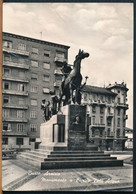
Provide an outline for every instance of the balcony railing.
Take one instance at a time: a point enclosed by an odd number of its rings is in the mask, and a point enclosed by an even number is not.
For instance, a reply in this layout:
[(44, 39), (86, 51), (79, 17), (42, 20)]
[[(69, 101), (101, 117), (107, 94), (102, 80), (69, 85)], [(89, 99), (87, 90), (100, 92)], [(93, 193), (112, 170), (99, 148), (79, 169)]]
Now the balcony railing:
[(128, 109), (129, 107), (129, 105), (127, 104), (122, 103), (118, 103), (117, 106), (118, 107)]
[(56, 62), (62, 63), (68, 61), (66, 59), (62, 57), (57, 57), (56, 55), (55, 59), (55, 63)]
[(54, 70), (54, 74), (57, 75), (63, 75), (61, 71), (62, 70), (56, 70), (58, 69)]
[(9, 122), (16, 122), (27, 123), (28, 121), (28, 119), (22, 118), (15, 118), (11, 117), (7, 118), (3, 117), (2, 119), (4, 123), (4, 121)]
[(3, 64), (3, 66), (13, 67), (23, 69), (27, 69), (28, 71), (29, 67), (29, 66), (25, 64), (17, 63), (6, 61), (4, 61)]
[(55, 82), (54, 85), (54, 87), (60, 87), (61, 85), (61, 83), (59, 83)]
[(24, 132), (17, 132), (13, 130), (6, 130), (8, 131), (4, 130), (2, 132), (3, 137), (5, 135), (13, 136), (17, 135), (18, 136), (27, 136), (28, 135), (27, 132), (22, 131)]
[(105, 124), (92, 124), (91, 126), (94, 128), (105, 128)]
[(8, 48), (4, 47), (3, 50), (3, 52), (12, 53), (10, 54), (14, 53), (20, 55), (29, 56), (29, 52), (24, 50), (15, 49), (11, 48)]
[(2, 93), (5, 94), (15, 95), (24, 96), (28, 96), (28, 92), (24, 92), (12, 90), (3, 90)]
[(113, 113), (108, 113), (107, 116), (107, 118), (112, 118), (113, 117)]
[(5, 108), (18, 109), (23, 109), (27, 110), (28, 108), (28, 106), (24, 105), (13, 105), (5, 104), (1, 107)]
[(30, 81), (26, 79), (21, 79), (12, 77), (10, 76), (5, 76), (5, 74), (2, 78), (3, 80), (12, 81), (19, 82), (28, 83)]

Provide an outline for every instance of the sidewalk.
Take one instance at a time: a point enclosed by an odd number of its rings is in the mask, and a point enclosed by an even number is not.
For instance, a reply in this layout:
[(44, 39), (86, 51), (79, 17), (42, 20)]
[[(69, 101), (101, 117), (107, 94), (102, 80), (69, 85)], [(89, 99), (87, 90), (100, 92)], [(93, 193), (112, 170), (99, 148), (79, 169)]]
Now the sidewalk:
[(133, 165), (124, 165), (123, 167), (95, 168), (88, 168), (68, 169), (44, 170), (38, 170), (26, 165), (22, 165), (20, 161), (16, 160), (11, 160), (9, 161), (3, 161), (3, 168), (2, 166), (3, 174), (3, 191), (93, 191), (113, 189), (121, 189), (125, 190), (132, 188), (133, 184), (132, 185), (133, 179)]

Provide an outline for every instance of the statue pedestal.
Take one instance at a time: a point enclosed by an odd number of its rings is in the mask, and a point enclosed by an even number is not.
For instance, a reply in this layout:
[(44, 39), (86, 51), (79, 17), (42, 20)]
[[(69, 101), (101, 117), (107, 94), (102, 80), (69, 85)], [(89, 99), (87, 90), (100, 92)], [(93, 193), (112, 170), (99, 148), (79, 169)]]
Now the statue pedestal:
[(62, 114), (58, 114), (53, 116), (50, 120), (45, 123), (41, 124), (40, 131), (40, 137), (42, 144), (41, 142), (40, 147), (57, 147), (65, 147), (67, 151), (68, 150), (85, 150), (86, 148), (86, 138), (87, 140), (86, 133), (87, 135), (86, 128), (87, 128), (86, 125), (86, 106), (80, 105), (67, 105), (63, 107), (62, 108)]

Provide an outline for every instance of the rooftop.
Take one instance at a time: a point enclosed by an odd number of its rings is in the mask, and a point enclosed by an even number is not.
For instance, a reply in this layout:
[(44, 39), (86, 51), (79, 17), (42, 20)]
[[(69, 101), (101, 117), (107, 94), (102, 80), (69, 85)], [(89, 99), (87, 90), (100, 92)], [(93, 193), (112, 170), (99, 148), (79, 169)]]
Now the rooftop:
[(15, 38), (22, 39), (34, 42), (38, 42), (39, 43), (48, 45), (53, 46), (54, 46), (62, 48), (68, 49), (71, 47), (69, 46), (68, 46), (56, 43), (46, 41), (37, 39), (24, 36), (20, 35), (18, 35), (6, 32), (3, 32), (3, 36), (6, 36)]
[(85, 85), (82, 90), (82, 91), (90, 93), (94, 93), (105, 94), (109, 95), (116, 96), (117, 94), (110, 91), (110, 90), (103, 87), (93, 86), (89, 85)]
[(123, 82), (120, 84), (116, 82), (114, 84), (110, 84), (105, 88), (111, 89), (117, 87), (118, 88), (122, 88), (128, 91), (127, 85)]

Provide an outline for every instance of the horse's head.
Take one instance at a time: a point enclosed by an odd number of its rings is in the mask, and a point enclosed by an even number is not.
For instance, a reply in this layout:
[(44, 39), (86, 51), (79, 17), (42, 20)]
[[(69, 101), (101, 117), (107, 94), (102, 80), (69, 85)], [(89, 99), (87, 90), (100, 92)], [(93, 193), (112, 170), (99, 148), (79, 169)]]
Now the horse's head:
[(78, 58), (83, 59), (89, 57), (89, 53), (84, 52), (83, 50), (79, 49), (79, 52), (77, 56)]

